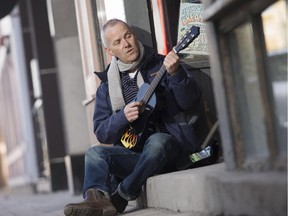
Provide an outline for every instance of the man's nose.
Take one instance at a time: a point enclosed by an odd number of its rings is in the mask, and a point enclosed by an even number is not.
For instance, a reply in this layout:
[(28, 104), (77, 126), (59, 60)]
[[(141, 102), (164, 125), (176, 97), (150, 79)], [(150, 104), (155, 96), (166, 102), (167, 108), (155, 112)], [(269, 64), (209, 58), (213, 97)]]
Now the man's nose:
[(124, 39), (123, 42), (123, 46), (125, 47), (127, 47), (131, 44), (127, 41), (129, 40)]

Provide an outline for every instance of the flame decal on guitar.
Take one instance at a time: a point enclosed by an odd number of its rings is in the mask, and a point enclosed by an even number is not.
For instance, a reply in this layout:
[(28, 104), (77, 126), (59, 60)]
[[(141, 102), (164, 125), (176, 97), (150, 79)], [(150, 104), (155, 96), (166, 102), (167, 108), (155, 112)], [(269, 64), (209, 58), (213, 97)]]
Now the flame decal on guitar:
[(133, 147), (137, 144), (138, 138), (139, 135), (134, 133), (132, 128), (130, 128), (122, 135), (121, 140), (122, 144), (127, 148), (129, 148), (129, 149)]
[[(140, 110), (140, 114), (138, 119), (131, 123), (130, 126), (122, 136), (121, 139), (121, 143), (127, 148), (132, 148), (136, 145), (138, 140), (145, 128), (147, 119), (152, 112), (156, 104), (156, 96), (154, 92), (157, 86), (166, 72), (166, 68), (163, 64), (160, 69), (157, 73), (150, 85), (147, 83), (145, 83), (140, 87), (135, 100), (141, 102), (143, 105), (143, 109)], [(193, 40), (197, 38), (200, 33), (200, 28), (196, 26), (192, 26), (186, 33), (173, 49), (175, 53), (179, 53), (179, 52), (187, 47)]]

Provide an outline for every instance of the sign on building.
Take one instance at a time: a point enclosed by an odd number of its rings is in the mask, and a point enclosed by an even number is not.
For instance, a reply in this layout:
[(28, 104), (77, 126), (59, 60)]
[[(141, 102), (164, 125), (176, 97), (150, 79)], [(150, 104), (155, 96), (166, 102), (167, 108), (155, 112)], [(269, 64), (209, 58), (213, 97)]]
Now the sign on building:
[(187, 30), (191, 28), (192, 25), (199, 26), (200, 28), (200, 35), (184, 50), (179, 53), (182, 53), (192, 55), (209, 55), (209, 50), (206, 31), (206, 26), (203, 21), (203, 5), (199, 3), (192, 3), (186, 0), (181, 0), (179, 15), (178, 34), (178, 40), (179, 40), (183, 37)]

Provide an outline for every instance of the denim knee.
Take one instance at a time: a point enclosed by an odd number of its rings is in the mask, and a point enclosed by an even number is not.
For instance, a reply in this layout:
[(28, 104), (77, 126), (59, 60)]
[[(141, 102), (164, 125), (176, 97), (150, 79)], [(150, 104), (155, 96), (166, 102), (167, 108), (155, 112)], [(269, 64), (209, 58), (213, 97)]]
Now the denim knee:
[(96, 162), (102, 159), (103, 159), (105, 160), (105, 156), (103, 146), (94, 146), (92, 147), (91, 147), (86, 151), (85, 156), (85, 163), (91, 163), (95, 165)]
[(167, 157), (167, 155), (166, 154), (170, 152), (176, 145), (175, 140), (171, 135), (163, 133), (157, 133), (152, 135), (147, 139), (147, 140), (145, 144), (145, 149), (147, 152), (148, 150), (151, 157), (156, 156), (163, 155)]
[(95, 152), (96, 154), (95, 147), (91, 147), (86, 151), (85, 156), (85, 161), (87, 159), (91, 159), (95, 157)]
[(86, 155), (90, 156), (92, 155), (90, 154), (99, 156), (101, 157), (105, 157), (106, 155), (106, 151), (107, 153), (106, 149), (111, 147), (103, 146), (99, 146), (99, 145), (97, 146), (93, 146), (89, 148), (86, 152)]

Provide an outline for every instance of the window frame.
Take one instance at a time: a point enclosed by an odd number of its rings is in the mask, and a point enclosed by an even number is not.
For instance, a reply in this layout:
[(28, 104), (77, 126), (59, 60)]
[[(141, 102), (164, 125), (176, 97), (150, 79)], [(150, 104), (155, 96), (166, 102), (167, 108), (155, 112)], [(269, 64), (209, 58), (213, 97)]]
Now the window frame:
[[(208, 38), (212, 49), (216, 50), (215, 57), (211, 55), (212, 71), (215, 64), (214, 72), (220, 75), (218, 80), (213, 80), (215, 88), (222, 88), (220, 93), (216, 93), (216, 100), (223, 96), (225, 103), (217, 103), (217, 110), (221, 110), (218, 116), (228, 115), (220, 121), (220, 125), (227, 130), (221, 132), (224, 148), (224, 155), (226, 164), (228, 169), (259, 170), (277, 169), (284, 164), (277, 159), (278, 153), (277, 138), (275, 129), (276, 119), (271, 102), (274, 104), (272, 86), (270, 80), (270, 74), (268, 70), (266, 49), (262, 24), (261, 13), (269, 6), (276, 2), (275, 0), (255, 0), (251, 1), (227, 0), (210, 1), (208, 0), (203, 2), (205, 8), (204, 15), (204, 19), (210, 27)], [(245, 22), (250, 22), (253, 30), (253, 41), (255, 48), (255, 56), (257, 64), (257, 73), (259, 81), (265, 121), (268, 157), (258, 158), (249, 162), (245, 157), (245, 149), (243, 142), (239, 136), (239, 130), (241, 133), (241, 127), (239, 123), (237, 115), (238, 111), (235, 94), (233, 91), (233, 79), (231, 71), (233, 67), (227, 46), (227, 38), (229, 33)], [(228, 138), (225, 143), (225, 137)]]

